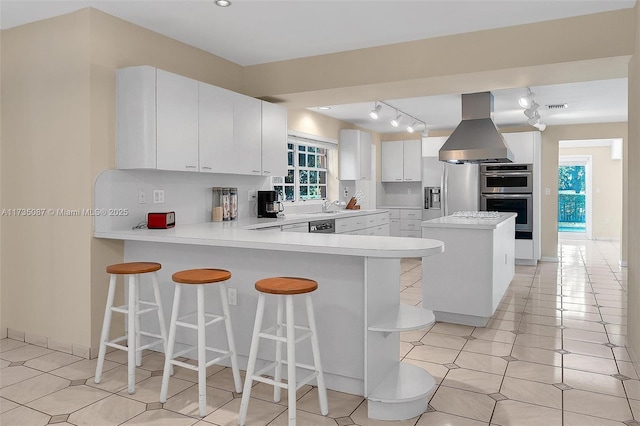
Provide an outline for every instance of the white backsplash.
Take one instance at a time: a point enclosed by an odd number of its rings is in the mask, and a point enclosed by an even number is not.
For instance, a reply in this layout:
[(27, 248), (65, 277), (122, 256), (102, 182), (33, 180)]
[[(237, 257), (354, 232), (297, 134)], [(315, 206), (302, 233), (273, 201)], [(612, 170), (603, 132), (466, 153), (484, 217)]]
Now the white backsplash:
[[(129, 214), (121, 216), (97, 216), (94, 225), (95, 231), (118, 230), (128, 229), (146, 220), (146, 213), (176, 211), (176, 224), (200, 223), (211, 221), (212, 203), (212, 187), (234, 187), (238, 189), (238, 219), (256, 217), (256, 201), (248, 201), (248, 190), (269, 190), (269, 178), (260, 176), (252, 176), (147, 170), (108, 170), (101, 173), (96, 179), (94, 197), (95, 208), (108, 210), (113, 209), (115, 214), (120, 209), (127, 209)], [(153, 190), (164, 190), (165, 203), (153, 204)], [(138, 191), (143, 188), (146, 192), (147, 204), (138, 204)]]
[(384, 183), (378, 182), (376, 186), (377, 198), (377, 206), (398, 207), (415, 207), (420, 208), (422, 204), (422, 182), (386, 182)]

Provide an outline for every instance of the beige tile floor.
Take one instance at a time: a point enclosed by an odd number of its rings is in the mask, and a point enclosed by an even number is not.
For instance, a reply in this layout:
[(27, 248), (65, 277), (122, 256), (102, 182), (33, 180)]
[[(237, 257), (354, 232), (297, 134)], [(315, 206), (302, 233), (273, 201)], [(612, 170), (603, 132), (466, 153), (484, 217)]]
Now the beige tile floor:
[[(361, 397), (329, 391), (329, 417), (319, 416), (316, 389), (308, 385), (298, 391), (298, 425), (353, 425), (444, 426), (489, 425), (638, 426), (640, 418), (640, 381), (624, 345), (626, 326), (626, 273), (618, 267), (619, 245), (614, 242), (566, 241), (559, 244), (560, 263), (541, 263), (536, 267), (517, 267), (515, 276), (498, 310), (485, 329), (441, 323), (426, 329), (402, 334), (401, 355), (403, 361), (424, 367), (436, 377), (438, 388), (430, 400), (429, 411), (418, 417), (402, 422), (384, 422), (367, 420), (366, 403)], [(201, 420), (197, 415), (197, 378), (191, 371), (177, 368), (169, 389), (170, 399), (163, 405), (158, 402), (163, 355), (149, 352), (138, 370), (136, 395), (126, 393), (126, 354), (119, 351), (109, 353), (101, 385), (93, 384), (95, 362), (10, 339), (2, 339), (0, 343), (0, 422), (3, 426), (59, 424), (88, 425), (235, 425), (240, 402), (228, 369), (213, 366), (208, 373), (208, 415)], [(270, 401), (271, 389), (259, 383), (252, 394), (247, 423), (251, 425), (287, 425), (286, 396), (279, 405)], [(402, 265), (401, 300), (417, 306), (421, 303), (421, 269), (419, 259), (404, 259)]]

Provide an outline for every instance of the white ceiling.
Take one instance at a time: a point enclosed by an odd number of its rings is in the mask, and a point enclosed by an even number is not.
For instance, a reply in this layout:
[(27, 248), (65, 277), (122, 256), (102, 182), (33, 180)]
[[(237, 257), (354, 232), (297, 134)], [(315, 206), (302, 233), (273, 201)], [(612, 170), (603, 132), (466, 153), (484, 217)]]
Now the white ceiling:
[[(71, 12), (86, 7), (93, 7), (141, 26), (197, 47), (241, 65), (250, 65), (402, 42), (446, 35), (529, 23), (634, 7), (635, 0), (328, 0), (232, 0), (233, 5), (224, 9), (213, 4), (213, 0), (106, 0), (96, 1), (74, 0), (0, 0), (0, 28), (4, 29)], [(626, 79), (599, 82), (568, 84), (533, 88), (539, 104), (567, 102), (570, 108), (563, 112), (540, 111), (543, 123), (550, 124), (564, 124), (611, 121), (626, 121)], [(388, 101), (393, 105), (425, 121), (431, 129), (452, 128), (460, 120), (460, 96), (454, 95)], [(523, 125), (525, 120), (515, 100), (525, 92), (524, 88), (495, 91), (495, 119), (498, 125)], [(372, 104), (357, 104), (348, 106), (333, 106), (328, 115), (381, 132), (396, 130), (367, 120)]]

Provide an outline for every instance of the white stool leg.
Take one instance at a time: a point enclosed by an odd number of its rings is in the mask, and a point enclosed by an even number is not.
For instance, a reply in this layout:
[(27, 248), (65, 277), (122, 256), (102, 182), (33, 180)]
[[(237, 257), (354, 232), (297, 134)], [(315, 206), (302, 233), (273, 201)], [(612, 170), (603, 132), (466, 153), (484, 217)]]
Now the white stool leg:
[(171, 368), (171, 362), (174, 350), (176, 329), (176, 323), (179, 313), (179, 309), (181, 293), (181, 284), (176, 283), (175, 286), (173, 304), (167, 345), (167, 349), (165, 355), (165, 360), (160, 397), (160, 402), (166, 402)]
[(99, 353), (94, 381), (96, 383), (100, 383), (106, 352), (106, 342), (109, 340), (110, 328), (112, 317), (112, 311), (115, 295), (115, 288), (117, 276), (113, 274), (110, 274), (110, 280), (103, 323), (100, 344)]
[(136, 357), (137, 321), (136, 309), (136, 280), (134, 275), (128, 275), (128, 316), (127, 320), (128, 324), (127, 328), (128, 362), (128, 390), (129, 394), (135, 394), (135, 379)]
[(259, 293), (256, 315), (252, 337), (248, 362), (245, 379), (243, 391), (238, 422), (238, 425), (243, 426), (245, 425), (252, 384), (252, 377), (255, 371), (255, 366), (259, 343), (259, 334), (262, 326), (262, 322), (264, 311), (265, 298), (264, 294)]
[(287, 384), (288, 396), (289, 426), (296, 426), (296, 379), (295, 334), (295, 323), (293, 297), (291, 294), (286, 296), (286, 316), (287, 348), (288, 386)]
[(328, 410), (327, 393), (324, 381), (323, 372), (321, 364), (319, 346), (313, 306), (311, 297), (308, 293), (306, 296), (306, 305), (308, 320), (308, 324), (312, 334), (311, 338), (312, 350), (314, 361), (314, 366), (318, 374), (316, 379), (318, 387), (318, 392), (320, 408), (322, 415), (328, 415)]
[(201, 417), (206, 416), (206, 339), (205, 318), (204, 295), (204, 285), (197, 285), (197, 335), (198, 371), (199, 406), (199, 412)]
[[(282, 342), (277, 340), (276, 341), (276, 352), (275, 359), (276, 363), (275, 370), (274, 379), (277, 383), (282, 381)], [(277, 337), (282, 337), (283, 333), (283, 305), (284, 301), (282, 297), (278, 297), (277, 300), (276, 332)], [(274, 402), (280, 402), (281, 398), (281, 390), (282, 388), (278, 386), (274, 386)]]
[[(155, 302), (158, 307), (157, 311), (159, 323), (160, 333), (163, 339), (163, 347), (165, 355), (167, 354), (168, 342), (167, 332), (165, 323), (164, 316), (163, 306), (161, 300), (158, 280), (156, 272), (152, 272), (151, 277), (154, 295)], [(171, 369), (170, 373), (173, 374), (173, 367), (171, 364)]]
[(140, 274), (134, 275), (135, 283), (135, 304), (136, 326), (135, 334), (136, 336), (136, 366), (141, 366), (142, 360), (142, 351), (138, 350), (142, 345), (141, 342), (140, 325), (141, 321), (139, 311), (140, 313)]
[(237, 355), (234, 336), (232, 326), (228, 301), (228, 297), (226, 285), (223, 282), (220, 286), (220, 294), (223, 313), (225, 317), (225, 325), (228, 343), (228, 347), (232, 357), (230, 358), (236, 393), (240, 393), (242, 390), (242, 384), (237, 359)]

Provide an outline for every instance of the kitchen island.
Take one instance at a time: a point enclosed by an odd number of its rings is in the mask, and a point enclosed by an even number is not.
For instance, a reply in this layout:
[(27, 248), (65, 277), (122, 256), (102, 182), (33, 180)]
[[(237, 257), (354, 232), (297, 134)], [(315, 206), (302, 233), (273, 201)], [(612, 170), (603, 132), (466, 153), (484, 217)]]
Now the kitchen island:
[(446, 216), (422, 222), (422, 238), (442, 240), (447, 248), (444, 254), (435, 258), (424, 258), (422, 264), (423, 271), (422, 302), (423, 307), (433, 310), (437, 321), (441, 321), (476, 326), (485, 326), (495, 311), (514, 275), (515, 239), (515, 213), (498, 213), (495, 218), (462, 217)]
[[(301, 276), (316, 280), (320, 286), (313, 295), (325, 381), (328, 388), (368, 397), (368, 417), (385, 420), (398, 420), (412, 418), (426, 411), (428, 398), (435, 386), (434, 378), (421, 368), (399, 362), (399, 332), (425, 327), (434, 321), (433, 313), (429, 310), (401, 304), (399, 299), (400, 277), (400, 260), (404, 257), (427, 257), (443, 252), (443, 243), (437, 240), (348, 235), (269, 232), (225, 226), (219, 223), (201, 223), (160, 230), (103, 229), (94, 233), (95, 237), (124, 240), (125, 261), (144, 260), (160, 262), (163, 266), (159, 273), (163, 305), (170, 306), (172, 302), (171, 274), (179, 270), (200, 267), (219, 267), (233, 272), (228, 287), (237, 291), (237, 305), (230, 306), (240, 367), (246, 368), (258, 295), (253, 284), (259, 279), (272, 276)], [(225, 347), (224, 333), (207, 330), (208, 345)], [(258, 360), (264, 364), (274, 359), (275, 348), (263, 344), (258, 355)], [(298, 350), (300, 363), (311, 363), (311, 351), (302, 344)], [(194, 343), (195, 337), (186, 330), (175, 337), (178, 343)], [(265, 321), (275, 321), (275, 305), (267, 300)], [(213, 310), (217, 306), (215, 289), (208, 289)], [(195, 309), (195, 301), (185, 296), (186, 309)]]

